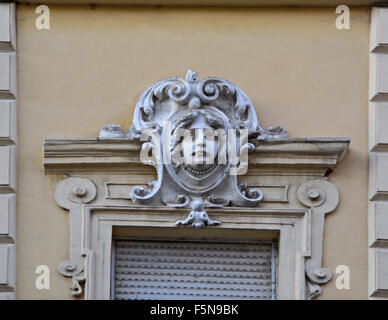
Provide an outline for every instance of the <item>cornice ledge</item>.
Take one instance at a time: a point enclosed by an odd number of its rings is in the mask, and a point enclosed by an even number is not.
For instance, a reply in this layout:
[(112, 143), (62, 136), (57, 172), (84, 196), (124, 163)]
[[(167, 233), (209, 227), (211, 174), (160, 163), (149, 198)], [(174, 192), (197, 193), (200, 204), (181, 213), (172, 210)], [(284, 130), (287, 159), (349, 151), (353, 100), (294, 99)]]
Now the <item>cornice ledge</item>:
[[(130, 140), (126, 138), (110, 139), (88, 138), (90, 139), (46, 139), (44, 143), (44, 168), (46, 173), (62, 173), (81, 169), (94, 172), (107, 171), (132, 171), (131, 166), (150, 168), (142, 164), (139, 157), (142, 141)], [(333, 170), (349, 148), (350, 138), (291, 138), (293, 139), (251, 141), (255, 147), (254, 151), (249, 156), (249, 164), (253, 167), (273, 167), (314, 168), (320, 170)]]
[(255, 148), (252, 154), (254, 158), (258, 157), (277, 156), (283, 157), (287, 156), (304, 157), (310, 156), (311, 157), (328, 157), (336, 159), (336, 163), (341, 160), (346, 153), (349, 147), (351, 139), (346, 137), (340, 137), (338, 138), (299, 138), (275, 140), (259, 140), (254, 142)]

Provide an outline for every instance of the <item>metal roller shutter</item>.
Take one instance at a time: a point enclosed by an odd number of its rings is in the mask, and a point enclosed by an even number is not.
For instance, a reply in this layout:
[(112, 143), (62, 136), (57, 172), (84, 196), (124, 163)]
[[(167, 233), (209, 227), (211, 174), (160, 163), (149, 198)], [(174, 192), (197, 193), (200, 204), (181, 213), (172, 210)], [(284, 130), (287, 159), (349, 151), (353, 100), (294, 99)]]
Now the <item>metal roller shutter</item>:
[(244, 243), (216, 242), (201, 242), (143, 241), (130, 241), (116, 240), (112, 258), (114, 263), (114, 279), (112, 279), (112, 299), (207, 299), (211, 300), (224, 299), (255, 299), (276, 299), (276, 243), (272, 242)]

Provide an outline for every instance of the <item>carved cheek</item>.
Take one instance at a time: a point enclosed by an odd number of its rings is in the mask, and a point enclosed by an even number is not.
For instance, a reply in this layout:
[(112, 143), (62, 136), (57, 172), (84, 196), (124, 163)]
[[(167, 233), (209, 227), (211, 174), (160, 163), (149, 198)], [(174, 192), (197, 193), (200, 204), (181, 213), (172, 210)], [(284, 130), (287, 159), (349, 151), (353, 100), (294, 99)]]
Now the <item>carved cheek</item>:
[(192, 154), (193, 150), (193, 145), (192, 141), (188, 140), (184, 140), (182, 143), (182, 147), (183, 153), (184, 163), (187, 164), (192, 164), (193, 162)]
[(213, 140), (206, 140), (206, 145), (205, 149), (206, 153), (206, 164), (214, 164), (215, 161), (214, 161), (218, 153), (218, 145), (217, 141)]

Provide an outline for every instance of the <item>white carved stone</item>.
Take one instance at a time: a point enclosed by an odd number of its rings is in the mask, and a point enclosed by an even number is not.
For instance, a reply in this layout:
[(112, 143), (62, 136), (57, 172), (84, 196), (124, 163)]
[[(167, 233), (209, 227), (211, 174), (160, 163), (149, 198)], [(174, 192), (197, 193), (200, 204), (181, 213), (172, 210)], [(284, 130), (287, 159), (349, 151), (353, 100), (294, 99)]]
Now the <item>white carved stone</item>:
[(64, 180), (56, 187), (55, 198), (58, 204), (62, 207), (69, 210), (71, 226), (72, 224), (70, 239), (71, 237), (71, 246), (70, 259), (64, 261), (59, 265), (58, 270), (62, 275), (72, 278), (73, 282), (71, 289), (72, 295), (77, 296), (82, 295), (82, 289), (80, 284), (85, 280), (83, 275), (81, 275), (84, 269), (83, 261), (82, 261), (80, 244), (82, 235), (81, 228), (81, 219), (79, 210), (81, 205), (88, 203), (95, 199), (96, 195), (96, 188), (93, 182), (87, 179), (79, 178), (70, 178)]
[[(141, 141), (125, 139), (105, 139), (92, 138), (88, 139), (46, 139), (44, 146), (44, 165), (45, 173), (81, 172), (85, 171), (102, 170), (106, 172), (112, 169), (128, 173), (154, 174), (155, 170), (150, 166), (144, 166), (139, 157), (142, 145)], [(280, 142), (268, 140), (254, 141), (255, 149), (250, 155), (248, 161), (248, 173), (252, 170), (258, 171), (274, 170), (278, 172), (289, 172), (299, 166), (318, 175), (324, 175), (327, 171), (335, 168), (346, 152), (346, 147), (350, 142), (349, 138), (292, 138)], [(298, 157), (294, 156), (297, 150)], [(255, 184), (260, 183), (255, 180)]]
[[(91, 220), (84, 215), (85, 209), (98, 213), (101, 206), (105, 208), (104, 219), (116, 219), (117, 224), (122, 225), (126, 215), (130, 217), (131, 225), (174, 227), (175, 221), (180, 220), (185, 209), (141, 206), (133, 206), (129, 199), (106, 197), (107, 184), (115, 186), (115, 192), (120, 195), (129, 191), (128, 182), (147, 181), (145, 176), (136, 169), (125, 172), (118, 164), (119, 159), (114, 163), (110, 162), (108, 154), (112, 155), (111, 150), (136, 150), (137, 155), (141, 147), (137, 141), (98, 141), (91, 139), (88, 146), (85, 140), (47, 141), (45, 145), (45, 164), (47, 172), (65, 173), (72, 176), (59, 184), (55, 194), (58, 203), (70, 211), (71, 239), (71, 246), (70, 260), (64, 262), (60, 267), (60, 273), (73, 278), (73, 294), (80, 294), (82, 280), (96, 281), (90, 268), (101, 268), (90, 262), (101, 248), (101, 238), (111, 239), (111, 231), (96, 236), (91, 230), (96, 230)], [(325, 175), (329, 168), (334, 168), (348, 147), (349, 140), (327, 139), (320, 139), (318, 149), (316, 143), (308, 140), (300, 141), (265, 142), (265, 150), (268, 155), (277, 154), (276, 160), (254, 151), (250, 156), (251, 164), (249, 174), (257, 178), (257, 172), (267, 170), (266, 180), (261, 177), (264, 186), (275, 179), (279, 172), (283, 172), (282, 181), (288, 181), (289, 187), (288, 195), (289, 201), (277, 203), (279, 209), (268, 212), (268, 218), (278, 222), (280, 226), (293, 210), (302, 210), (301, 223), (311, 226), (311, 230), (305, 233), (309, 240), (302, 240), (312, 244), (308, 248), (300, 249), (299, 254), (303, 259), (302, 268), (306, 270), (309, 283), (299, 282), (294, 286), (303, 286), (310, 291), (297, 296), (289, 293), (284, 298), (306, 298), (318, 296), (321, 291), (319, 285), (331, 279), (330, 273), (321, 267), (322, 247), (322, 239), (324, 215), (334, 209), (338, 201), (338, 194), (334, 185), (327, 181)], [(266, 215), (269, 209), (222, 208), (224, 209), (210, 209), (212, 219), (222, 221), (221, 228), (232, 228), (245, 227), (240, 223), (254, 212), (260, 216)], [(109, 298), (109, 290), (97, 294), (94, 288), (100, 284), (87, 284), (86, 298)], [(80, 159), (76, 156), (78, 148), (83, 151), (88, 160), (81, 172), (74, 169)], [(123, 165), (138, 168), (142, 166), (139, 158), (130, 163), (124, 155), (121, 159)], [(101, 150), (94, 154), (94, 161), (88, 154), (88, 149)], [(138, 212), (141, 224), (134, 223), (134, 212)], [(55, 154), (61, 159), (53, 165), (51, 158)], [(296, 179), (293, 168), (297, 167), (301, 179)], [(103, 252), (109, 252), (109, 240), (108, 241)], [(85, 234), (92, 239), (100, 239), (96, 242), (86, 239)], [(262, 188), (265, 198), (269, 188)], [(121, 218), (117, 218), (116, 210), (119, 210)], [(263, 228), (264, 222), (256, 227)], [(103, 281), (110, 281), (101, 275)], [(303, 148), (307, 158), (303, 158)], [(268, 161), (258, 161), (267, 157)], [(156, 221), (155, 217), (160, 217), (160, 222)], [(320, 154), (313, 155), (319, 149)], [(140, 174), (143, 180), (137, 180)], [(292, 259), (293, 253), (286, 259)], [(311, 180), (311, 175), (318, 178)], [(279, 160), (283, 163), (279, 167)], [(321, 167), (315, 165), (320, 162)], [(119, 177), (115, 172), (121, 173)], [(121, 148), (124, 144), (127, 148)], [(83, 195), (84, 198), (75, 195)], [(233, 216), (236, 220), (230, 220)], [(298, 204), (296, 199), (300, 199)]]
[[(237, 164), (232, 164), (229, 153), (225, 152), (225, 164), (217, 163), (217, 155), (223, 148), (217, 148), (218, 152), (214, 154), (212, 164), (192, 164), (184, 159), (182, 163), (173, 160), (173, 164), (164, 160), (168, 153), (172, 155), (179, 145), (177, 142), (174, 147), (170, 147), (170, 142), (163, 141), (164, 145), (161, 149), (162, 139), (179, 134), (179, 130), (186, 129), (221, 130), (225, 133), (235, 129), (242, 136), (242, 129), (246, 130), (248, 135), (261, 140), (287, 138), (287, 133), (285, 129), (280, 127), (272, 127), (266, 130), (262, 129), (258, 123), (256, 114), (253, 104), (243, 91), (231, 82), (218, 78), (206, 78), (201, 81), (196, 73), (189, 70), (185, 79), (176, 77), (163, 80), (151, 85), (141, 96), (135, 109), (133, 124), (130, 130), (124, 134), (120, 126), (112, 124), (103, 128), (98, 137), (106, 139), (128, 138), (138, 140), (148, 140), (142, 146), (142, 151), (152, 152), (153, 159), (148, 163), (157, 169), (158, 179), (151, 182), (150, 187), (138, 186), (131, 189), (131, 198), (136, 203), (147, 205), (166, 205), (174, 207), (186, 207), (192, 209), (187, 219), (177, 221), (177, 225), (190, 225), (200, 227), (221, 223), (213, 221), (207, 216), (205, 208), (209, 207), (233, 205), (238, 206), (257, 206), (263, 200), (263, 193), (258, 189), (253, 189), (242, 183), (238, 184), (236, 174), (229, 174), (230, 170), (237, 169)], [(182, 144), (190, 147), (200, 144), (196, 140), (191, 144)], [(247, 143), (245, 147), (254, 151), (254, 145)], [(167, 128), (166, 121), (170, 122), (172, 126)], [(142, 137), (148, 129), (147, 137)], [(188, 149), (184, 152), (191, 154)], [(240, 141), (242, 150), (244, 145)]]
[[(181, 217), (185, 210), (184, 208), (154, 207), (133, 205), (127, 200), (115, 200), (99, 197), (95, 187), (103, 193), (105, 188), (104, 182), (109, 175), (97, 172), (87, 175), (93, 178), (93, 182), (84, 178), (70, 177), (59, 184), (55, 194), (58, 203), (70, 211), (70, 249), (70, 259), (63, 262), (59, 267), (60, 274), (73, 278), (72, 294), (81, 295), (81, 284), (86, 280), (85, 299), (109, 299), (110, 295), (109, 283), (110, 279), (110, 251), (113, 228), (117, 226), (141, 226), (170, 228), (173, 236), (175, 221)], [(279, 231), (282, 239), (280, 243), (283, 253), (279, 262), (280, 274), (279, 282), (280, 294), (279, 299), (301, 299), (316, 298), (321, 292), (320, 286), (331, 279), (331, 272), (322, 267), (322, 241), (325, 214), (335, 209), (338, 202), (338, 193), (335, 186), (323, 177), (315, 179), (303, 178), (304, 183), (291, 182), (295, 195), (291, 195), (294, 205), (285, 204), (277, 209), (255, 208), (219, 208), (209, 209), (214, 219), (224, 221), (218, 228), (235, 229), (268, 230)], [(84, 201), (79, 200), (74, 202), (72, 192), (82, 186), (86, 192), (77, 193), (91, 196)], [(305, 274), (309, 282), (305, 283), (304, 276), (294, 278), (298, 273)], [(301, 201), (301, 206), (295, 202), (296, 197)], [(113, 175), (110, 179), (115, 180)]]
[(99, 138), (102, 139), (109, 139), (124, 138), (126, 137), (126, 133), (123, 132), (121, 126), (119, 125), (113, 124), (109, 124), (111, 125), (104, 126), (101, 130), (99, 134)]
[(318, 284), (324, 284), (331, 280), (332, 276), (331, 272), (329, 270), (322, 267), (322, 244), (324, 225), (324, 219), (326, 214), (332, 211), (337, 207), (339, 200), (339, 195), (336, 186), (329, 181), (322, 179), (313, 179), (315, 180), (310, 180), (300, 185), (297, 192), (298, 198), (303, 204), (311, 209), (312, 228), (311, 251), (311, 258), (306, 261), (306, 275), (309, 280), (309, 290), (310, 298), (315, 298), (321, 294), (321, 289)]
[[(130, 130), (124, 131), (118, 126), (105, 126), (97, 139), (46, 140), (44, 147), (44, 165), (46, 173), (62, 173), (67, 177), (59, 183), (55, 192), (55, 199), (59, 205), (69, 211), (70, 225), (70, 258), (59, 265), (59, 273), (72, 279), (72, 294), (79, 296), (83, 294), (85, 299), (110, 299), (112, 238), (115, 228), (164, 228), (172, 238), (175, 233), (182, 235), (191, 229), (178, 229), (175, 225), (191, 225), (211, 230), (269, 232), (273, 235), (280, 235), (278, 299), (310, 299), (318, 297), (321, 292), (321, 285), (331, 280), (333, 274), (322, 266), (322, 247), (325, 215), (336, 208), (339, 200), (338, 191), (327, 177), (347, 151), (350, 142), (349, 138), (310, 138), (286, 139), (286, 130), (280, 127), (264, 130), (258, 125), (254, 108), (249, 99), (242, 91), (229, 82), (218, 78), (208, 78), (200, 82), (195, 73), (189, 72), (186, 79), (172, 78), (160, 82), (147, 89), (140, 99), (135, 112), (134, 124)], [(174, 179), (166, 167), (155, 165), (158, 181), (149, 184), (153, 190), (148, 192), (145, 187), (155, 174), (153, 167), (144, 165), (138, 156), (148, 142), (142, 142), (138, 139), (141, 130), (150, 126), (155, 130), (164, 129), (153, 122), (177, 115), (177, 123), (187, 116), (195, 118), (199, 115), (198, 111), (204, 115), (224, 111), (232, 120), (230, 126), (239, 129), (241, 124), (250, 130), (250, 150), (247, 175), (242, 177), (246, 182), (216, 174), (214, 179), (222, 182), (219, 189), (211, 187), (210, 191), (194, 193), (190, 188), (182, 188), (181, 183), (188, 183), (176, 175)], [(260, 192), (250, 192), (249, 187), (260, 188)], [(206, 184), (199, 177), (198, 182), (199, 188)], [(201, 114), (197, 124), (203, 125)], [(170, 108), (164, 109), (163, 103), (167, 103)], [(249, 113), (249, 118), (238, 118)], [(248, 202), (251, 195), (254, 203)]]
[[(245, 208), (230, 208), (212, 208), (212, 215), (224, 223), (216, 228), (225, 228), (227, 232), (235, 231), (236, 235), (245, 230), (273, 232), (279, 232), (284, 240), (280, 242), (280, 252), (278, 270), (278, 299), (305, 299), (310, 297), (306, 292), (305, 267), (304, 260), (308, 259), (311, 230), (310, 211), (305, 209), (283, 210), (281, 214), (276, 210)], [(185, 209), (162, 207), (130, 206), (120, 207), (89, 205), (82, 212), (82, 230), (84, 237), (82, 243), (83, 253), (85, 257), (85, 281), (85, 299), (110, 299), (111, 264), (105, 262), (111, 259), (112, 234), (115, 227), (137, 227), (144, 226), (165, 228), (172, 235), (178, 230), (170, 223), (181, 217)]]

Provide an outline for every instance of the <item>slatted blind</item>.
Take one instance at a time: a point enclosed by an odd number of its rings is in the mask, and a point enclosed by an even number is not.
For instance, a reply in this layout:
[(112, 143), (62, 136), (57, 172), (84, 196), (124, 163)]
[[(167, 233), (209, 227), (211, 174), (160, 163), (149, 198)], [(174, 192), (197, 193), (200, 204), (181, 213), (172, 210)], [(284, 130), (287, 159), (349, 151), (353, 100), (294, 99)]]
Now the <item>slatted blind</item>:
[(145, 299), (176, 300), (187, 299), (213, 300), (222, 299), (242, 299), (247, 300), (276, 299), (276, 243), (272, 242), (246, 243), (175, 242), (167, 241), (130, 241), (116, 240), (113, 256), (114, 279), (112, 279), (112, 298), (122, 300)]

